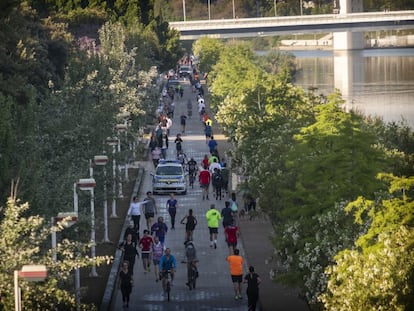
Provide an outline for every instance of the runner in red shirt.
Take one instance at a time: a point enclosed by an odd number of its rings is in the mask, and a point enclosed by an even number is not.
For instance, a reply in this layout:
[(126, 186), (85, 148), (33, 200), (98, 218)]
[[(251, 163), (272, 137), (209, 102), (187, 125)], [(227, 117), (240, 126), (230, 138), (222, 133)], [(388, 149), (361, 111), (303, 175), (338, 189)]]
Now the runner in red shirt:
[(209, 191), (209, 185), (211, 180), (211, 176), (207, 166), (205, 166), (204, 165), (203, 170), (200, 171), (199, 175), (199, 179), (200, 187), (202, 188), (203, 200), (206, 198), (208, 201), (209, 199), (208, 193)]
[(146, 272), (150, 272), (150, 264), (151, 266), (150, 259), (150, 254), (153, 241), (152, 237), (149, 235), (149, 231), (148, 230), (144, 230), (144, 234), (142, 238), (141, 238), (139, 242), (139, 246), (141, 249), (141, 256), (144, 270), (145, 274)]
[(238, 231), (238, 227), (234, 225), (234, 221), (233, 220), (230, 222), (232, 223), (227, 226), (226, 226), (224, 231), (226, 239), (227, 244), (228, 244), (230, 255), (233, 255), (233, 250), (236, 248), (237, 244), (237, 240), (239, 232)]

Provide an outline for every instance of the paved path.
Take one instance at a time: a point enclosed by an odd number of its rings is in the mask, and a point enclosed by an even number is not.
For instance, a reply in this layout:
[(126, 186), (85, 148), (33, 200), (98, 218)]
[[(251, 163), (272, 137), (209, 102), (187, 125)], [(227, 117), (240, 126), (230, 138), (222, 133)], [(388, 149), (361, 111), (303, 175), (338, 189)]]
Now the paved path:
[[(178, 265), (170, 303), (161, 295), (162, 291), (160, 282), (155, 282), (155, 275), (152, 268), (150, 273), (144, 273), (141, 260), (137, 258), (134, 269), (134, 285), (128, 310), (153, 311), (175, 310), (179, 311), (194, 310), (228, 311), (247, 310), (247, 299), (245, 295), (242, 300), (234, 300), (234, 294), (228, 264), (225, 259), (229, 252), (225, 242), (222, 228), (219, 229), (218, 244), (217, 250), (209, 247), (209, 235), (205, 215), (211, 204), (215, 204), (219, 212), (224, 207), (225, 197), (221, 201), (211, 200), (214, 195), (210, 194), (210, 201), (202, 200), (201, 190), (197, 183), (193, 189), (189, 189), (187, 195), (176, 195), (179, 206), (176, 218), (176, 229), (168, 231), (166, 238), (166, 246), (172, 249), (172, 254), (176, 257)], [(267, 256), (271, 256), (271, 250), (270, 243), (267, 238), (271, 230), (259, 220), (251, 222), (241, 221), (243, 241), (238, 244), (241, 255), (255, 264), (257, 271), (266, 271), (265, 275), (261, 276), (267, 288), (261, 291), (266, 295), (266, 305), (261, 309), (266, 311), (281, 310), (307, 310), (302, 302), (289, 291), (280, 291), (276, 292), (268, 273), (269, 268), (264, 265)], [(193, 157), (199, 163), (208, 150), (203, 133), (203, 126), (198, 117), (195, 96), (189, 86), (185, 86), (184, 98), (176, 101), (176, 105), (172, 128), (170, 134), (170, 147), (168, 151), (168, 158), (175, 158), (175, 146), (173, 142), (176, 135), (180, 130), (179, 117), (186, 108), (187, 99), (191, 98), (193, 103), (193, 117), (187, 120), (186, 132), (183, 136), (183, 149), (188, 158)], [(190, 207), (199, 221), (194, 233), (194, 240), (199, 260), (199, 276), (196, 290), (190, 291), (186, 285), (186, 264), (180, 263), (184, 255), (184, 226), (178, 223), (187, 212)], [(146, 168), (139, 197), (144, 198), (146, 191), (151, 190), (151, 174), (154, 170), (151, 160), (140, 163)], [(168, 195), (155, 195), (160, 215), (164, 218), (170, 228), (170, 218), (165, 207)], [(122, 310), (122, 300), (121, 293), (117, 289), (113, 310)], [(245, 240), (253, 252), (248, 257), (243, 246)], [(219, 140), (224, 139), (221, 134), (218, 141), (220, 154), (226, 142)], [(294, 303), (285, 307), (280, 298), (291, 299)], [(146, 228), (145, 221), (142, 216), (141, 221), (141, 231)], [(264, 249), (254, 249), (255, 246), (263, 245)], [(247, 262), (243, 270), (247, 273)], [(254, 231), (260, 229), (260, 233)]]

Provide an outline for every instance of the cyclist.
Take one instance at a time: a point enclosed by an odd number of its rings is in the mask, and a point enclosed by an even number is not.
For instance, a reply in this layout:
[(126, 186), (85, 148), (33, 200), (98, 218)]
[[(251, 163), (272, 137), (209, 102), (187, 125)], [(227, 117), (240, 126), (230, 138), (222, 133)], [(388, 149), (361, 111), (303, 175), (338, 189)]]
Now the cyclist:
[(186, 285), (188, 286), (190, 290), (195, 288), (196, 283), (196, 279), (198, 276), (198, 271), (196, 263), (198, 262), (198, 260), (196, 254), (196, 249), (194, 243), (191, 241), (186, 241), (185, 244), (185, 253), (187, 264), (187, 281)]
[(175, 257), (172, 254), (171, 256), (171, 252), (170, 248), (166, 248), (163, 256), (161, 257), (159, 265), (160, 269), (160, 277), (162, 281), (162, 284), (164, 292), (165, 293), (167, 289), (167, 285), (168, 273), (169, 272), (171, 276), (171, 286), (173, 283), (174, 277), (174, 273), (176, 269), (177, 266)]
[(192, 156), (191, 159), (187, 162), (188, 172), (189, 172), (190, 186), (193, 186), (196, 174), (197, 174), (198, 168), (197, 163)]

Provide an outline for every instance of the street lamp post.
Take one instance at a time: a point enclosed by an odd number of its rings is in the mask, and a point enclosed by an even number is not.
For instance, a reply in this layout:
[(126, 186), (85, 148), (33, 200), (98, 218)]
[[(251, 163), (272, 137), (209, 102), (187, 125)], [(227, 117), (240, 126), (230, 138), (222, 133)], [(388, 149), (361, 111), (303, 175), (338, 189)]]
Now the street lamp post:
[(234, 0), (232, 0), (233, 12), (233, 19), (235, 19), (235, 5)]
[(112, 242), (109, 240), (108, 231), (108, 219), (107, 202), (107, 198), (106, 177), (106, 165), (108, 161), (108, 157), (105, 155), (98, 155), (94, 157), (94, 161), (95, 165), (103, 166), (104, 180), (104, 197), (103, 202), (104, 222), (104, 235), (103, 242), (108, 243)]
[[(65, 228), (69, 228), (77, 222), (78, 218), (78, 212), (77, 210), (73, 212), (64, 212), (58, 213), (57, 217), (52, 217), (52, 226), (62, 222)], [(80, 311), (80, 274), (79, 267), (75, 267), (75, 298), (77, 310)], [(52, 227), (52, 245), (53, 261), (57, 263), (57, 255), (56, 250), (57, 246), (56, 235), (56, 230)]]
[[(127, 128), (128, 126), (126, 122), (125, 123), (121, 123), (116, 125), (115, 127), (117, 131), (118, 135), (118, 137), (120, 137), (121, 133), (125, 133), (127, 136)], [(122, 169), (120, 165), (118, 164), (119, 177), (118, 192), (118, 196), (119, 198), (123, 198), (122, 182), (121, 175), (121, 171)], [(118, 140), (118, 152), (121, 152), (121, 143), (119, 138)], [(125, 162), (125, 170), (127, 170), (127, 165)]]
[(19, 277), (27, 281), (31, 281), (35, 282), (38, 281), (43, 281), (47, 276), (47, 269), (45, 265), (24, 265), (21, 270), (14, 270), (14, 281), (15, 307), (15, 311), (22, 311), (21, 302), (21, 292), (18, 281)]
[(186, 9), (185, 0), (183, 0), (183, 20), (185, 23), (186, 19)]
[(112, 218), (116, 218), (118, 217), (116, 211), (116, 161), (115, 157), (116, 147), (118, 144), (118, 140), (117, 136), (112, 138), (107, 138), (107, 144), (112, 147), (112, 153), (113, 157), (112, 164), (113, 182), (112, 187), (112, 212), (110, 217)]
[(274, 0), (274, 6), (275, 18), (277, 15), (277, 0)]
[[(90, 191), (91, 197), (90, 201), (91, 217), (91, 256), (92, 260), (94, 260), (96, 256), (96, 251), (95, 230), (95, 219), (94, 198), (94, 189), (96, 185), (95, 179), (91, 178), (87, 178), (89, 179), (79, 179), (78, 184), (80, 190), (86, 191)], [(98, 275), (96, 271), (96, 267), (95, 263), (93, 263), (92, 268), (90, 274), (91, 277), (97, 277)]]
[(210, 12), (211, 8), (211, 2), (210, 4), (211, 0), (208, 0), (208, 19), (211, 20), (211, 10)]

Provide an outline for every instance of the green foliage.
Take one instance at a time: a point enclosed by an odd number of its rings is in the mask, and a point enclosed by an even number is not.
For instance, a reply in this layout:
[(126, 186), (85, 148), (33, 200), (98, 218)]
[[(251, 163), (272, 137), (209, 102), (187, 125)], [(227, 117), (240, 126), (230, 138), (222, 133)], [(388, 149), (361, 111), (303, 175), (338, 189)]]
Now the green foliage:
[(220, 55), (220, 51), (222, 50), (224, 45), (220, 40), (206, 37), (202, 37), (193, 43), (192, 50), (193, 54), (197, 56), (199, 60), (199, 68), (201, 72), (209, 73), (212, 69), (213, 65), (217, 63)]
[[(51, 230), (60, 231), (64, 230), (63, 224), (51, 227), (44, 219), (38, 216), (23, 217), (30, 210), (27, 203), (23, 204), (9, 197), (7, 205), (3, 210), (3, 216), (0, 225), (0, 235), (4, 238), (0, 239), (0, 260), (2, 264), (0, 268), (0, 290), (2, 297), (0, 308), (7, 310), (14, 310), (14, 298), (13, 275), (15, 270), (20, 270), (24, 264), (45, 264), (49, 273), (46, 280), (38, 283), (19, 280), (19, 285), (22, 290), (22, 304), (26, 310), (51, 310), (58, 306), (62, 308), (75, 308), (75, 302), (71, 275), (75, 268), (89, 267), (93, 264), (99, 265), (110, 261), (109, 257), (97, 256), (93, 262), (88, 256), (88, 245), (77, 242), (72, 242), (68, 240), (64, 240), (58, 244), (56, 251), (58, 262), (52, 261), (52, 251), (46, 241), (50, 241)], [(94, 306), (83, 305), (82, 310), (93, 310)]]
[(414, 241), (413, 228), (413, 219), (414, 203), (411, 196), (405, 195), (414, 185), (414, 178), (399, 178), (389, 174), (378, 176), (383, 180), (390, 183), (389, 191), (391, 196), (387, 198), (379, 197), (374, 201), (361, 198), (349, 204), (347, 210), (354, 213), (357, 222), (360, 223), (361, 214), (366, 214), (370, 221), (367, 232), (356, 241), (355, 248), (342, 251), (335, 258), (335, 263), (327, 268), (329, 279), (327, 292), (321, 295), (320, 299), (324, 304), (325, 308), (331, 310), (353, 310), (357, 309), (370, 310), (411, 310), (414, 306), (412, 299), (414, 294), (413, 279), (414, 254), (412, 250)]

